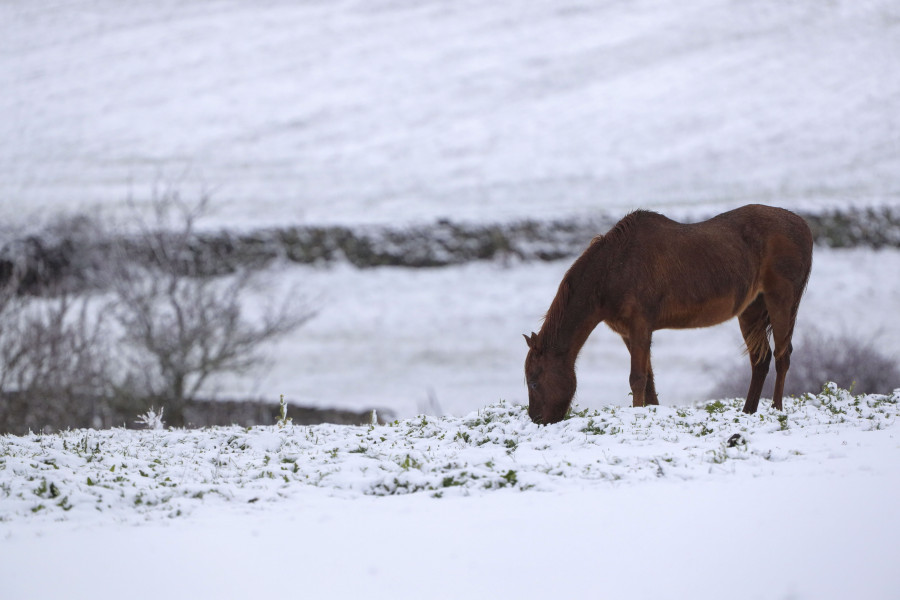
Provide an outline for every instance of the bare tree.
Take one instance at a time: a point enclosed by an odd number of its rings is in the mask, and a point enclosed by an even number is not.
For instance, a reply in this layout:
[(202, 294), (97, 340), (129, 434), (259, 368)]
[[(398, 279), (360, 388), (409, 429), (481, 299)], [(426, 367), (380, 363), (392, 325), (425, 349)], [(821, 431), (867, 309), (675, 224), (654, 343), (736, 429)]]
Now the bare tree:
[(158, 195), (151, 205), (151, 216), (138, 217), (123, 230), (111, 230), (98, 220), (80, 215), (54, 221), (43, 233), (0, 245), (0, 431), (108, 425), (129, 421), (152, 405), (165, 407), (169, 424), (184, 425), (184, 409), (216, 374), (247, 372), (265, 361), (264, 345), (295, 330), (313, 315), (304, 301), (294, 294), (277, 307), (263, 307), (253, 319), (246, 313), (247, 295), (260, 282), (251, 270), (231, 269), (210, 255), (197, 230), (197, 222), (209, 209), (208, 197), (190, 205), (171, 193)]
[(267, 310), (258, 321), (250, 319), (243, 309), (246, 294), (255, 283), (254, 273), (242, 269), (227, 276), (211, 276), (197, 248), (197, 220), (207, 212), (209, 201), (207, 197), (192, 205), (182, 201), (176, 194), (164, 194), (154, 199), (152, 218), (138, 219), (136, 235), (114, 250), (110, 281), (114, 299), (110, 306), (110, 314), (120, 327), (128, 378), (117, 385), (122, 396), (146, 395), (166, 408), (167, 419), (171, 425), (182, 425), (185, 405), (195, 398), (209, 378), (220, 373), (242, 373), (260, 365), (265, 358), (261, 351), (264, 344), (291, 333), (311, 317), (312, 313), (302, 301), (290, 298), (278, 309)]

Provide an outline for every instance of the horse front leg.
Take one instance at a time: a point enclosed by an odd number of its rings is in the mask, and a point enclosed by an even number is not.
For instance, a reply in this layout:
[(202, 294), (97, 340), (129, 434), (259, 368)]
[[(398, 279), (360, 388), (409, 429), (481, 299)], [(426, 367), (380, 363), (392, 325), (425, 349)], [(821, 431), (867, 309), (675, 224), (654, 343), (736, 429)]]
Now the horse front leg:
[[(647, 365), (643, 399), (642, 404), (638, 404), (634, 399), (634, 389), (632, 385), (633, 406), (654, 405), (659, 404), (656, 390), (649, 349), (649, 341), (647, 347), (647, 354), (646, 365)], [(633, 360), (632, 346), (629, 337), (623, 335), (622, 338)], [(632, 374), (634, 374), (634, 362), (632, 362)]]
[(637, 336), (631, 335), (626, 343), (631, 356), (631, 369), (629, 380), (632, 393), (632, 399), (633, 407), (642, 407), (646, 404), (658, 404), (650, 363), (650, 347), (651, 343), (650, 334)]

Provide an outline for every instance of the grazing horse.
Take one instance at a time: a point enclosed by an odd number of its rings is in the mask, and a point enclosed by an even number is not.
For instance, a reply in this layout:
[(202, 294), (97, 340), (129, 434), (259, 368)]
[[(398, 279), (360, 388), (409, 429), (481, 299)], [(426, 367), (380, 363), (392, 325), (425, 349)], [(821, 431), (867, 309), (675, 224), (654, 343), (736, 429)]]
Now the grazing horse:
[(748, 205), (695, 224), (681, 224), (655, 212), (637, 211), (626, 216), (605, 235), (597, 236), (564, 276), (539, 333), (525, 337), (529, 350), (525, 363), (530, 418), (537, 423), (555, 423), (564, 418), (576, 390), (575, 361), (593, 328), (603, 321), (622, 338), (631, 356), (630, 385), (635, 407), (658, 403), (650, 359), (651, 337), (654, 330), (709, 327), (737, 316), (750, 358), (752, 377), (743, 412), (755, 413), (773, 354), (768, 339), (773, 336), (776, 380), (773, 398), (775, 408), (781, 410), (783, 390), (792, 350), (791, 341), (799, 304), (811, 270), (813, 241), (809, 227), (801, 217), (784, 209), (760, 205)]

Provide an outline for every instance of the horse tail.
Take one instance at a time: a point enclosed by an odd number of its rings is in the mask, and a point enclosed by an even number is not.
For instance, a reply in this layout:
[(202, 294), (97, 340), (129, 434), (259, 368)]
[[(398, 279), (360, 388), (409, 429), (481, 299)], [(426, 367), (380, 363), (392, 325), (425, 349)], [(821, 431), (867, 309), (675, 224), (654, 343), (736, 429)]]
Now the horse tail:
[(794, 302), (791, 307), (790, 315), (789, 328), (786, 337), (788, 343), (782, 345), (780, 352), (774, 357), (777, 359), (781, 358), (786, 353), (790, 347), (790, 341), (793, 335), (794, 330), (799, 310), (799, 306), (801, 298), (807, 286), (809, 276), (809, 272), (807, 271)]
[(770, 320), (768, 310), (763, 310), (758, 318), (751, 324), (748, 332), (745, 338), (746, 346), (745, 353), (749, 353), (756, 357), (755, 364), (760, 364), (771, 351), (769, 341), (772, 331), (772, 326)]
[(796, 296), (791, 308), (790, 319), (790, 335), (792, 337), (798, 314), (800, 302), (807, 288), (811, 272), (812, 260), (812, 243), (811, 236), (806, 245), (807, 251), (807, 258), (805, 264), (805, 271), (796, 289), (797, 291)]

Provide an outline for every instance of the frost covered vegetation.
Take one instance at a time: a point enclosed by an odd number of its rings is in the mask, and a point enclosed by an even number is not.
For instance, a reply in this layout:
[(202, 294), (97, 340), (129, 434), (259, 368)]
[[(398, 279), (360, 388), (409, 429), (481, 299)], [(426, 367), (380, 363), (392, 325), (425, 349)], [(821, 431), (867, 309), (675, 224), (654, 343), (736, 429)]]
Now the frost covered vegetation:
[(354, 426), (293, 426), (285, 416), (278, 425), (252, 428), (231, 427), (196, 430), (75, 430), (52, 435), (4, 436), (0, 440), (0, 519), (7, 522), (34, 519), (87, 519), (96, 514), (127, 522), (183, 517), (210, 505), (229, 504), (264, 506), (296, 498), (316, 487), (338, 497), (378, 496), (419, 493), (436, 498), (452, 495), (479, 495), (505, 489), (542, 491), (627, 484), (654, 479), (697, 480), (770, 474), (786, 463), (818, 463), (834, 454), (851, 433), (893, 429), (900, 411), (900, 389), (889, 395), (855, 395), (830, 383), (821, 393), (788, 400), (784, 413), (767, 408), (752, 416), (740, 412), (742, 400), (716, 401), (690, 407), (576, 409), (558, 425), (538, 426), (529, 421), (525, 407), (501, 402), (460, 418), (421, 416), (384, 425)]

